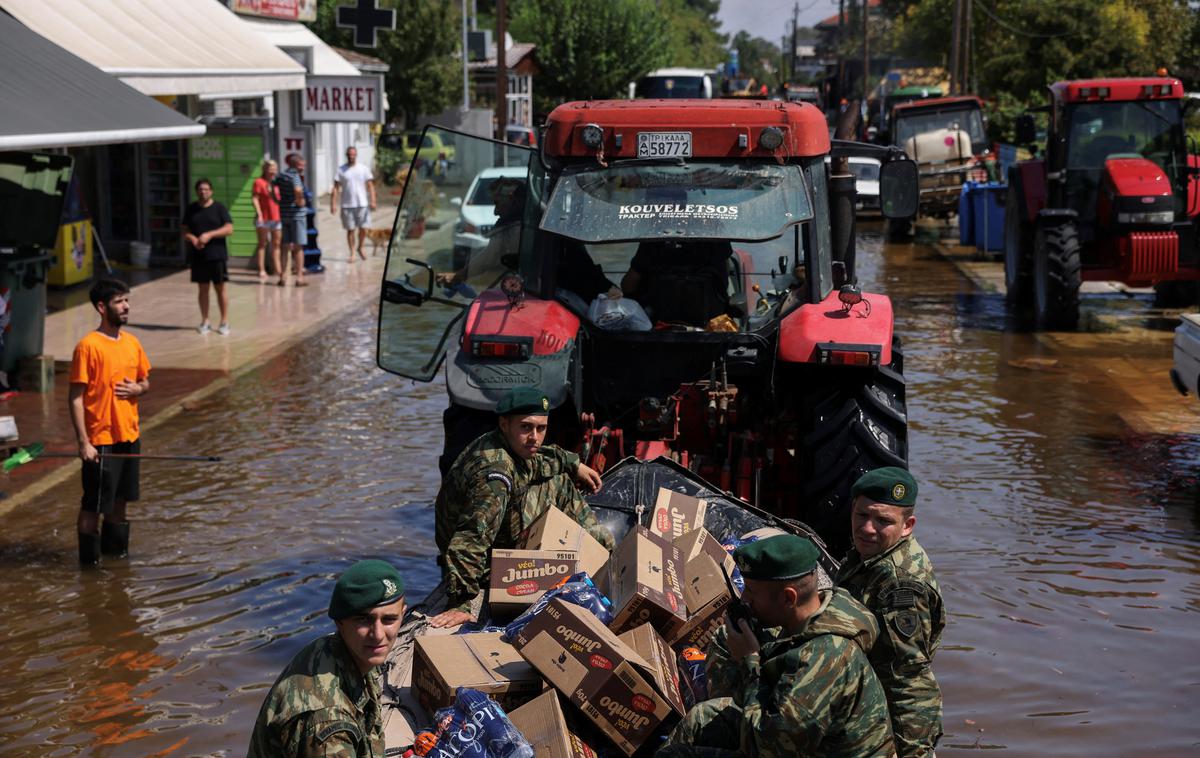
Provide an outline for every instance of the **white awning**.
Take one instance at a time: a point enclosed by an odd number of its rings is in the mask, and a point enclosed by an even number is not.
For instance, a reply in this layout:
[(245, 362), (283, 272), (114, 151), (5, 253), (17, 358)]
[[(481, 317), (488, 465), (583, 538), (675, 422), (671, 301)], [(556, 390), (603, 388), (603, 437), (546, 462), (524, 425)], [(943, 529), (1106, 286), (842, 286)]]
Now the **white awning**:
[(359, 70), (347, 61), (327, 44), (301, 23), (295, 22), (243, 17), (242, 22), (281, 49), (312, 48), (311, 58), (312, 74), (320, 76), (329, 75), (351, 76), (362, 74)]
[(0, 120), (0, 151), (189, 138), (204, 135), (206, 127), (144, 95), (28, 29), (7, 14), (0, 12), (0, 102), (9, 104)]
[(304, 88), (304, 68), (257, 33), (246, 22), (214, 0), (0, 0), (0, 7), (35, 32), (147, 95), (175, 95), (221, 93), (235, 95)]

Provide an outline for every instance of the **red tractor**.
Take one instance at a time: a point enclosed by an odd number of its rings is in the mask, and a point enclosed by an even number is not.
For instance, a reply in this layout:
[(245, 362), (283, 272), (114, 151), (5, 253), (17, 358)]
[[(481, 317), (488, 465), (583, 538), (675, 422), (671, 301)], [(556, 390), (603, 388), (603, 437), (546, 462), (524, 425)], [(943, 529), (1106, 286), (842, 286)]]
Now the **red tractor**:
[[(1102, 79), (1059, 82), (1050, 86), (1049, 125), (1045, 155), (1009, 167), (1005, 222), (1005, 275), (1008, 299), (1014, 304), (1032, 307), (1039, 328), (1074, 330), (1080, 315), (1079, 289), (1083, 281), (1113, 280), (1134, 286), (1156, 285), (1163, 305), (1182, 289), (1172, 284), (1200, 281), (1200, 250), (1197, 246), (1194, 218), (1200, 210), (1196, 180), (1200, 170), (1192, 166), (1184, 126), (1184, 90), (1179, 79), (1159, 77)], [(1031, 145), (1036, 137), (1033, 116), (1025, 113), (1017, 122), (1017, 142)]]
[(848, 544), (848, 488), (857, 475), (879, 465), (905, 465), (908, 453), (903, 358), (893, 332), (892, 303), (885, 295), (861, 292), (853, 278), (854, 176), (837, 168), (841, 158), (857, 153), (881, 159), (881, 209), (886, 216), (909, 217), (917, 205), (916, 166), (898, 150), (856, 143), (832, 143), (818, 108), (808, 104), (744, 100), (642, 100), (567, 103), (551, 112), (537, 152), (431, 127), (456, 144), (457, 162), (439, 189), (449, 194), (499, 165), (527, 167), (523, 186), (496, 179), (489, 245), (453, 271), (451, 220), (464, 201), (449, 197), (430, 215), (426, 193), (407, 187), (391, 242), (382, 294), (377, 362), (385, 370), (427, 382), (445, 361), (448, 395), (442, 472), (474, 437), (494, 426), (494, 404), (514, 385), (535, 385), (550, 397), (552, 440), (575, 450), (600, 471), (625, 457), (672, 459), (722, 490), (780, 516), (807, 521), (836, 550)]

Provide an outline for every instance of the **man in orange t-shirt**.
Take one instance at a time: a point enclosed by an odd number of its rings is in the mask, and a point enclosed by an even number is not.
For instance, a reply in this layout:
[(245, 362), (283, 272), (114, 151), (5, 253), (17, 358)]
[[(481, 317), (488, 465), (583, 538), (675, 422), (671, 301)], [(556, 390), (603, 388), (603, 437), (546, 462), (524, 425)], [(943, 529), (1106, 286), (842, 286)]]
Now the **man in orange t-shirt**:
[(139, 498), (139, 467), (137, 458), (110, 457), (114, 454), (139, 454), (140, 448), (137, 398), (148, 392), (150, 364), (140, 343), (132, 334), (121, 332), (121, 327), (127, 323), (129, 310), (129, 287), (120, 281), (105, 279), (96, 283), (90, 290), (90, 298), (101, 319), (99, 326), (81, 340), (75, 348), (70, 369), (69, 411), (76, 434), (82, 466), (83, 495), (77, 523), (80, 563), (85, 566), (98, 564), (101, 553), (121, 557), (128, 555), (129, 525), (126, 519), (126, 504)]

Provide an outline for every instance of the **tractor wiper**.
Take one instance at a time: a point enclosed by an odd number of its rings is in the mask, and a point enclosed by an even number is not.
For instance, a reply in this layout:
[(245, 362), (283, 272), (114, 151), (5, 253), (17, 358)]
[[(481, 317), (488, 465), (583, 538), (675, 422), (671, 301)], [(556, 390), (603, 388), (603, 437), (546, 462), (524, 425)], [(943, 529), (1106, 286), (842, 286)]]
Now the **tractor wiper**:
[(629, 158), (610, 161), (609, 166), (617, 166), (630, 164), (647, 165), (662, 165), (687, 166), (686, 160), (680, 156), (674, 157)]

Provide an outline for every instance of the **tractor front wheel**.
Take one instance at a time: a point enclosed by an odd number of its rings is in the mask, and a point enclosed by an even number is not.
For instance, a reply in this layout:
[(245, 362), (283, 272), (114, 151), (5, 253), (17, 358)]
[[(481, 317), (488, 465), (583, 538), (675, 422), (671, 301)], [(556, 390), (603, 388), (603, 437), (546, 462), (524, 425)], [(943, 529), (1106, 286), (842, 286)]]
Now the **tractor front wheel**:
[(815, 391), (807, 400), (802, 418), (807, 431), (803, 437), (801, 509), (800, 515), (825, 541), (833, 555), (840, 555), (850, 547), (850, 488), (861, 475), (878, 467), (907, 465), (908, 449), (906, 391), (900, 340), (894, 339), (892, 363), (873, 372), (836, 380), (831, 376), (826, 388)]
[(1077, 231), (1073, 222), (1039, 225), (1035, 234), (1034, 245), (1033, 295), (1036, 320), (1039, 328), (1051, 330), (1073, 330), (1077, 328), (1079, 317), (1079, 293), (1081, 282), (1080, 248)]
[(1006, 296), (1009, 303), (1018, 306), (1027, 306), (1032, 298), (1030, 249), (1031, 245), (1029, 226), (1023, 216), (1018, 189), (1010, 178), (1005, 204), (1004, 255), (1004, 265)]

